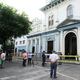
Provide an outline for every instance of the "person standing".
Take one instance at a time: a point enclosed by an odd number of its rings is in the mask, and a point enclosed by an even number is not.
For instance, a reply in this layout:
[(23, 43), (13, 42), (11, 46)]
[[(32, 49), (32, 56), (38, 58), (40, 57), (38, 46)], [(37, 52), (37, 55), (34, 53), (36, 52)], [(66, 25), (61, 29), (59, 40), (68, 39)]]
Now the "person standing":
[(46, 59), (45, 51), (43, 51), (42, 56), (42, 65), (44, 68)]
[(1, 68), (3, 68), (3, 66), (6, 56), (6, 54), (2, 52), (0, 56), (1, 62)]
[[(54, 78), (52, 77), (57, 78), (56, 74), (57, 68), (57, 62), (59, 58), (58, 53), (57, 55), (55, 51), (53, 51), (51, 55), (50, 53), (49, 60), (50, 58), (51, 67), (50, 74), (50, 78)], [(53, 72), (54, 70), (54, 74)]]
[(1, 50), (0, 52), (0, 69), (1, 67), (2, 62), (1, 57)]
[(31, 65), (32, 57), (32, 55), (29, 51), (28, 53), (28, 65)]
[(35, 55), (33, 53), (32, 56), (32, 61), (31, 62), (34, 67), (34, 65)]
[(26, 66), (26, 62), (28, 58), (28, 53), (24, 50), (22, 54), (23, 62), (22, 64), (24, 68)]

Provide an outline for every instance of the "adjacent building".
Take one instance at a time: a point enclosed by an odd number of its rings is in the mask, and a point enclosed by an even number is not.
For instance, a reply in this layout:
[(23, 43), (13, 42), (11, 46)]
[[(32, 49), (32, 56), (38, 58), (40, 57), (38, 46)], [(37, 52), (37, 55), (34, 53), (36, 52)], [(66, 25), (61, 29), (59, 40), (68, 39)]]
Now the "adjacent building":
[(24, 36), (20, 37), (19, 37), (15, 39), (15, 52), (19, 53), (23, 50), (27, 50), (27, 35)]

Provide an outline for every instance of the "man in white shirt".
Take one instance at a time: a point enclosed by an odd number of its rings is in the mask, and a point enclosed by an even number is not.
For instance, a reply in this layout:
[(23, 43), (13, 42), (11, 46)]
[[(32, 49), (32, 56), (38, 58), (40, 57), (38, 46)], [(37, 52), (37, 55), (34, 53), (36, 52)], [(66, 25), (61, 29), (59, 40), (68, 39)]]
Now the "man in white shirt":
[[(52, 77), (57, 78), (56, 74), (57, 68), (57, 62), (59, 58), (58, 54), (54, 51), (53, 52), (49, 57), (51, 64), (51, 68), (50, 75), (51, 79)], [(54, 71), (54, 76), (53, 73), (53, 69)]]
[(28, 65), (31, 65), (32, 57), (32, 53), (30, 52), (28, 52)]

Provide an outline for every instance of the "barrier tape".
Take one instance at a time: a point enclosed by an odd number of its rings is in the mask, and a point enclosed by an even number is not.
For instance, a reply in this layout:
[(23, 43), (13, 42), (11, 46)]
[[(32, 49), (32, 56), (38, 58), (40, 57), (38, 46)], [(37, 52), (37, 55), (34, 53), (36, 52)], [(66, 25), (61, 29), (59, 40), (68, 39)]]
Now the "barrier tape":
[(68, 55), (58, 55), (61, 57), (80, 57), (80, 56)]
[[(60, 55), (58, 56), (62, 59), (58, 60), (58, 62), (65, 63), (80, 63), (80, 56), (68, 55)], [(50, 63), (50, 61), (45, 62), (48, 63)], [(68, 58), (70, 59), (65, 59)], [(74, 59), (71, 59), (72, 58)]]
[[(79, 61), (80, 56), (68, 55), (59, 55), (61, 59), (61, 60), (57, 61), (59, 62), (68, 63), (80, 63), (80, 59)], [(65, 58), (69, 58), (70, 59), (65, 59)], [(73, 59), (70, 58), (75, 58)]]
[(61, 60), (57, 61), (60, 62), (71, 63), (77, 63), (75, 62), (80, 63), (80, 61), (76, 61), (68, 60)]
[[(58, 62), (67, 63), (80, 63), (80, 56), (72, 55), (59, 55), (60, 59), (61, 58)], [(37, 55), (35, 54), (29, 54), (31, 55), (35, 55), (37, 59)], [(46, 56), (49, 56), (51, 54), (46, 54)], [(48, 61), (46, 61), (46, 63), (51, 63)], [(21, 60), (21, 57), (17, 57), (20, 58)], [(70, 59), (65, 59), (68, 58)], [(71, 59), (72, 58), (74, 59)]]

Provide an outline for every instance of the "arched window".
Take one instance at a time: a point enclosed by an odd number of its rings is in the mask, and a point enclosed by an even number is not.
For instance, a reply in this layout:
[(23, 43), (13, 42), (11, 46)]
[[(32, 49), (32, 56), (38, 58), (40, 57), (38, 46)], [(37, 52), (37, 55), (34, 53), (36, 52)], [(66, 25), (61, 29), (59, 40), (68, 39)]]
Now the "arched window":
[(53, 18), (53, 14), (51, 17), (51, 25), (52, 27), (54, 21)]
[(48, 17), (48, 26), (52, 26), (54, 22), (53, 17), (53, 15), (52, 15)]
[(67, 16), (68, 18), (72, 18), (73, 16), (73, 6), (71, 5), (70, 4), (67, 8)]
[(50, 15), (48, 18), (48, 26), (52, 25), (51, 24), (50, 19)]

